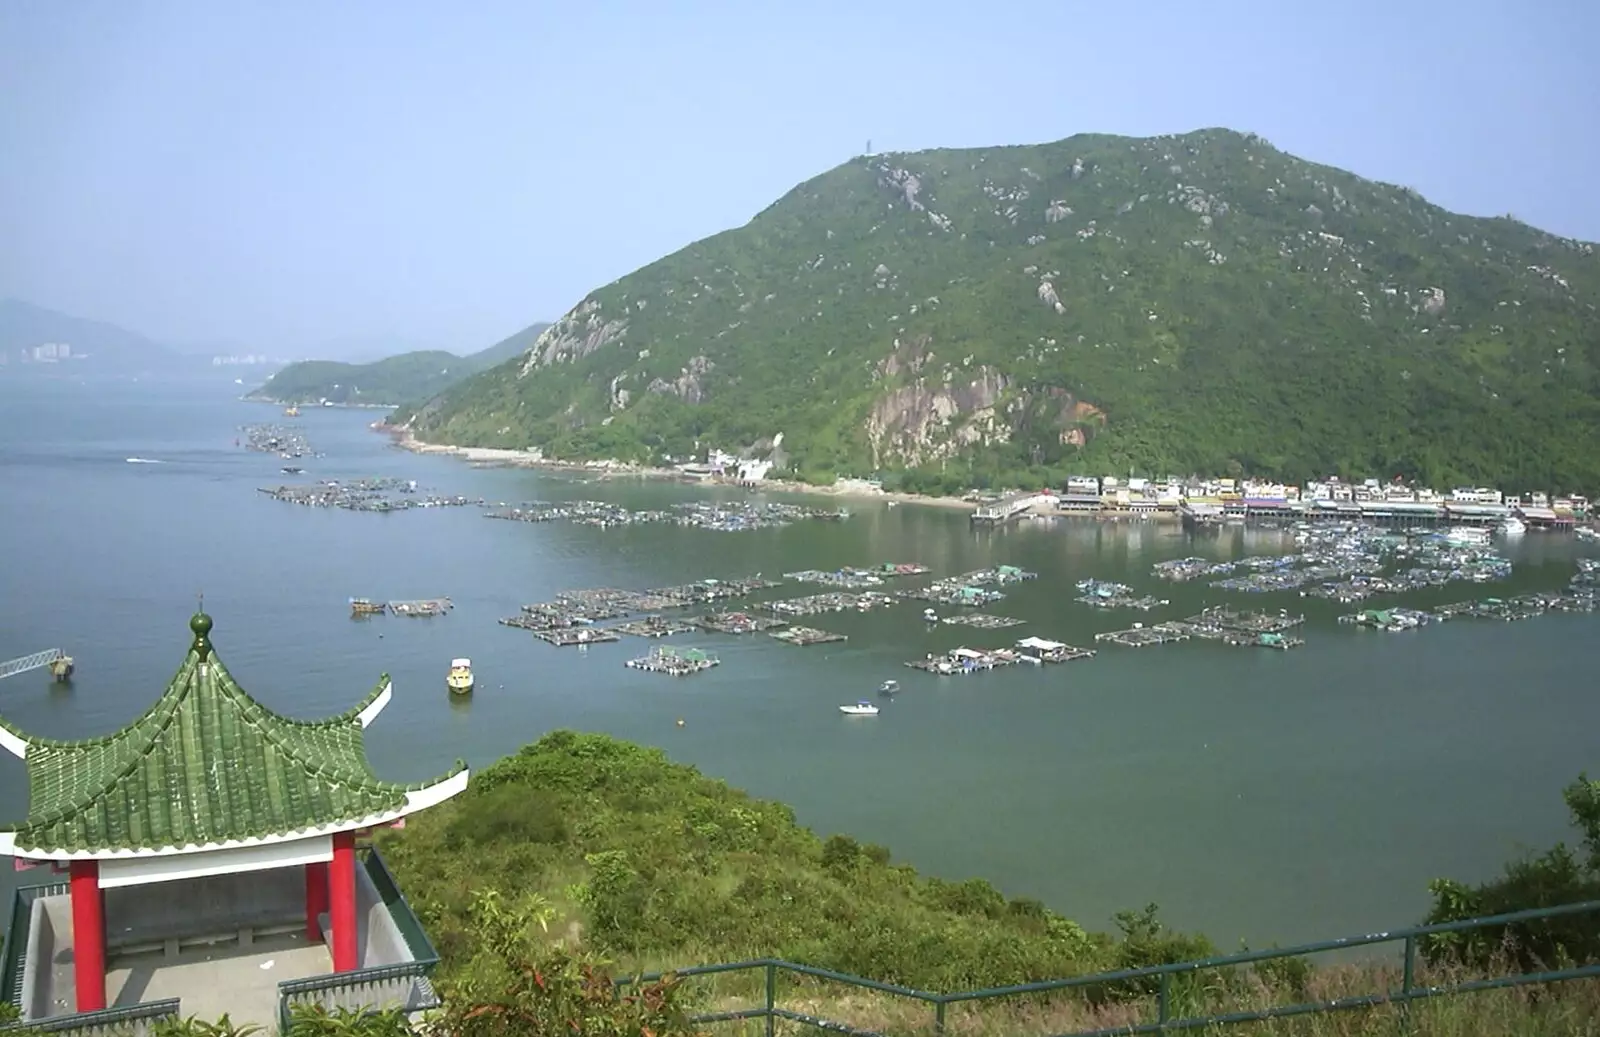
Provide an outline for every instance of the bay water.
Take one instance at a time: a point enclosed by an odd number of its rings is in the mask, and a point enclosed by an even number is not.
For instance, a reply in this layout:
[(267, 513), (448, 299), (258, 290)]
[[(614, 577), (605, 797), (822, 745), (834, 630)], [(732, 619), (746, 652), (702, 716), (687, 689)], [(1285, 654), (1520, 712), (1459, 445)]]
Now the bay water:
[[(478, 768), (557, 727), (601, 731), (652, 745), (754, 794), (788, 801), (806, 825), (889, 846), (897, 858), (944, 878), (985, 877), (1008, 895), (1034, 897), (1091, 927), (1105, 927), (1114, 911), (1156, 902), (1170, 925), (1204, 931), (1224, 947), (1290, 942), (1398, 927), (1419, 920), (1431, 876), (1486, 879), (1512, 856), (1570, 836), (1559, 789), (1585, 768), (1600, 769), (1599, 616), (1549, 616), (1515, 624), (1461, 620), (1397, 636), (1335, 624), (1344, 607), (1287, 594), (1247, 595), (1155, 580), (1152, 563), (1193, 553), (1223, 559), (1290, 549), (1280, 532), (1236, 529), (1198, 540), (1169, 524), (1063, 519), (975, 530), (961, 510), (848, 499), (849, 519), (735, 533), (653, 524), (608, 528), (486, 520), (477, 506), (376, 514), (291, 506), (256, 491), (279, 483), (381, 476), (416, 480), (420, 489), (498, 501), (601, 499), (641, 509), (715, 497), (840, 503), (644, 480), (587, 480), (524, 469), (478, 469), (454, 459), (403, 452), (367, 427), (377, 412), (310, 408), (297, 422), (323, 457), (301, 460), (305, 475), (281, 475), (279, 458), (242, 449), (240, 425), (287, 421), (278, 408), (238, 401), (231, 379), (89, 383), (69, 378), (0, 379), (0, 660), (58, 646), (77, 659), (77, 678), (60, 688), (42, 670), (0, 681), (0, 716), (36, 735), (78, 738), (112, 731), (141, 714), (162, 691), (189, 645), (187, 621), (202, 593), (218, 653), (243, 686), (272, 709), (307, 718), (346, 710), (388, 672), (396, 697), (366, 736), (376, 770), (399, 781), (432, 777), (460, 757)], [(919, 604), (805, 621), (850, 636), (847, 642), (796, 648), (765, 636), (677, 635), (665, 643), (711, 649), (723, 664), (686, 680), (639, 672), (622, 665), (660, 642), (632, 638), (583, 650), (554, 647), (495, 621), (570, 588), (631, 587), (886, 562), (921, 561), (938, 577), (1003, 563), (1039, 573), (989, 610), (1029, 621), (1006, 631), (926, 626)], [(901, 664), (955, 646), (1002, 647), (1025, 635), (1088, 645), (1096, 632), (1190, 614), (1217, 602), (1306, 612), (1305, 647), (1280, 653), (1193, 642), (1134, 650), (1104, 644), (1094, 660), (940, 679)], [(1564, 586), (1583, 547), (1568, 536), (1530, 534), (1509, 548), (1513, 578), (1484, 588), (1460, 584), (1405, 600), (1409, 605)], [(1172, 602), (1154, 613), (1100, 612), (1074, 602), (1076, 581), (1089, 576), (1126, 582)], [(442, 619), (349, 618), (350, 596), (390, 599), (450, 596), (456, 608)], [(24, 764), (0, 755), (0, 818), (21, 818), (28, 802)], [(836, 705), (869, 696), (889, 677), (904, 690), (872, 720), (841, 717)], [(472, 657), (479, 687), (467, 702), (448, 696), (443, 677), (454, 656)], [(796, 583), (782, 597), (824, 590)]]

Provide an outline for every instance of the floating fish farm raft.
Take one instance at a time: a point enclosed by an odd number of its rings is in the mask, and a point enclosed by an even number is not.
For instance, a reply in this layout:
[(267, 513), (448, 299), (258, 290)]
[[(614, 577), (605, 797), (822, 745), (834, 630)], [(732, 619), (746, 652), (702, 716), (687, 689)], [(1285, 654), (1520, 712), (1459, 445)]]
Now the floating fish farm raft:
[(803, 646), (848, 641), (848, 636), (803, 626), (790, 626), (783, 629), (771, 631), (768, 636), (789, 644)]
[(781, 628), (787, 625), (786, 621), (775, 618), (755, 615), (743, 611), (706, 614), (692, 621), (695, 625), (704, 630), (731, 635), (740, 635), (767, 631)]
[(377, 602), (364, 598), (351, 598), (349, 602), (351, 608), (352, 616), (359, 617), (385, 614), (389, 610), (386, 602)]
[(1107, 632), (1096, 634), (1094, 639), (1098, 642), (1107, 642), (1128, 647), (1142, 647), (1172, 643), (1188, 640), (1191, 635), (1159, 625), (1148, 627), (1141, 626), (1125, 630)]
[(394, 615), (418, 618), (424, 618), (444, 615), (453, 609), (453, 602), (447, 597), (425, 599), (392, 601), (387, 603), (388, 611)]
[(533, 502), (512, 506), (499, 504), (484, 512), (487, 518), (527, 522), (567, 521), (575, 524), (606, 528), (649, 523), (664, 523), (727, 532), (780, 527), (804, 520), (841, 520), (849, 516), (844, 509), (822, 509), (772, 502), (721, 503), (705, 502), (680, 503), (672, 508), (635, 511), (619, 505), (598, 501), (576, 501), (560, 503)]
[(1152, 596), (1137, 596), (1133, 588), (1125, 584), (1091, 579), (1080, 580), (1076, 586), (1083, 594), (1074, 600), (1092, 607), (1104, 609), (1117, 608), (1127, 608), (1147, 611), (1171, 603), (1165, 599), (1159, 599)]
[(755, 607), (779, 616), (799, 617), (848, 611), (867, 611), (895, 604), (898, 599), (892, 595), (870, 591), (858, 592), (831, 592), (791, 599), (781, 599), (763, 603)]
[(655, 647), (647, 656), (626, 661), (625, 665), (630, 668), (675, 676), (685, 676), (706, 671), (720, 663), (716, 656), (699, 649), (685, 649), (681, 650), (666, 646)]
[(942, 654), (929, 654), (925, 659), (906, 662), (905, 666), (940, 675), (968, 674), (987, 671), (1016, 664), (1023, 661), (1025, 657), (1019, 652), (1005, 649), (987, 650), (977, 650), (961, 647)]
[(649, 615), (627, 622), (621, 623), (609, 628), (617, 633), (649, 638), (656, 638), (694, 631), (697, 627), (697, 623), (676, 618), (657, 615)]
[(1017, 618), (981, 613), (970, 613), (942, 618), (944, 624), (967, 626), (980, 629), (1000, 629), (1023, 624), (1025, 621)]
[(243, 434), (243, 447), (251, 451), (276, 454), (285, 459), (292, 459), (310, 456), (322, 456), (313, 452), (300, 427), (274, 424), (253, 424), (240, 427), (239, 431)]
[(616, 642), (621, 640), (621, 636), (609, 628), (583, 627), (562, 629), (535, 630), (533, 635), (558, 647)]
[(884, 563), (878, 566), (869, 568), (847, 567), (832, 571), (808, 570), (786, 573), (785, 579), (801, 582), (814, 583), (846, 589), (859, 589), (880, 586), (887, 580), (897, 577), (923, 575), (930, 571), (929, 567), (918, 563)]
[(347, 482), (328, 481), (307, 485), (285, 485), (257, 488), (259, 492), (279, 501), (309, 507), (330, 507), (363, 512), (393, 512), (428, 508), (468, 506), (479, 502), (463, 496), (443, 496), (431, 494), (419, 494), (414, 481), (384, 478), (355, 480)]
[(1254, 647), (1283, 650), (1305, 645), (1305, 640), (1277, 633), (1262, 633), (1253, 635), (1236, 633), (1227, 633), (1221, 639), (1224, 644), (1237, 647)]

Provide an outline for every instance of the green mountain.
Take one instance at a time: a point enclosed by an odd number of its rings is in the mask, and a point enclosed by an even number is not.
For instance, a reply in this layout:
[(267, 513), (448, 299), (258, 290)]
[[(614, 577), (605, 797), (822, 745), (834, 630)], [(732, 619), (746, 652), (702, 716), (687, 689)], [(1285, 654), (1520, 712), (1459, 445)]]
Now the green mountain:
[(195, 367), (193, 361), (138, 333), (109, 323), (72, 316), (15, 299), (0, 299), (0, 371), (20, 372), (31, 369), (70, 370), (76, 374), (153, 372)]
[(542, 447), (552, 456), (651, 459), (707, 448), (765, 450), (782, 434), (778, 460), (808, 478), (885, 471), (909, 489), (1042, 481), (1071, 471), (1246, 472), (1300, 480), (1318, 473), (1417, 477), (1435, 484), (1498, 482), (1510, 488), (1600, 488), (1600, 456), (1587, 447), (1600, 428), (1600, 264), (1591, 245), (1542, 232), (1508, 217), (1487, 219), (1449, 213), (1411, 191), (1296, 158), (1253, 135), (1212, 129), (1147, 139), (1087, 134), (1044, 145), (861, 156), (797, 187), (743, 227), (709, 237), (593, 292), (543, 334), (524, 358), (456, 385), (415, 413), (396, 414), (423, 439), (466, 445)]
[(425, 400), (472, 375), (492, 367), (524, 352), (549, 324), (535, 324), (484, 350), (465, 356), (441, 350), (412, 351), (365, 364), (330, 361), (304, 361), (287, 365), (248, 397), (282, 403), (319, 402), (325, 400), (337, 404), (393, 406), (403, 402)]

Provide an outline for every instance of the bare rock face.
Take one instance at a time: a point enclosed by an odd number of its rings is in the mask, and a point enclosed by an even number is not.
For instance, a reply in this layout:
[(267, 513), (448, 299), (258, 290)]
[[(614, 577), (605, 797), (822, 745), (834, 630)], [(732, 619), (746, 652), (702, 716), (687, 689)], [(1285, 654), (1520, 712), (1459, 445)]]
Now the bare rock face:
[(1065, 310), (1064, 304), (1059, 299), (1052, 282), (1045, 280), (1040, 283), (1037, 290), (1038, 297), (1041, 302), (1053, 308), (1057, 314), (1062, 314)]
[(995, 409), (1009, 383), (999, 371), (981, 365), (965, 383), (952, 379), (939, 383), (920, 377), (910, 384), (889, 391), (876, 401), (869, 416), (866, 429), (876, 465), (891, 461), (915, 465), (948, 457), (971, 443), (1004, 441), (1010, 437), (1010, 428), (1001, 420)]
[(925, 207), (918, 197), (922, 187), (921, 179), (912, 172), (883, 163), (878, 166), (880, 173), (878, 180), (880, 186), (898, 193), (908, 208), (914, 211), (923, 211)]
[(546, 367), (556, 363), (579, 360), (612, 342), (619, 341), (624, 337), (628, 323), (626, 319), (605, 320), (600, 312), (601, 306), (598, 300), (590, 299), (582, 303), (543, 331), (530, 348), (518, 373), (519, 378), (526, 376), (538, 367)]
[(1431, 315), (1437, 315), (1444, 310), (1446, 303), (1446, 295), (1442, 288), (1430, 287), (1422, 303), (1423, 310)]
[(890, 355), (877, 364), (877, 373), (880, 378), (893, 379), (903, 374), (910, 375), (920, 375), (926, 364), (933, 359), (932, 337), (928, 335), (920, 335), (902, 340), (898, 337), (894, 339), (894, 348)]
[(703, 355), (697, 355), (690, 358), (687, 366), (681, 369), (678, 377), (671, 381), (661, 378), (653, 379), (645, 391), (652, 393), (662, 393), (674, 395), (691, 404), (699, 404), (705, 399), (706, 391), (703, 382), (704, 378), (715, 368), (715, 364)]
[(1052, 224), (1067, 218), (1073, 214), (1073, 209), (1061, 200), (1053, 200), (1045, 211), (1045, 218), (1047, 222)]

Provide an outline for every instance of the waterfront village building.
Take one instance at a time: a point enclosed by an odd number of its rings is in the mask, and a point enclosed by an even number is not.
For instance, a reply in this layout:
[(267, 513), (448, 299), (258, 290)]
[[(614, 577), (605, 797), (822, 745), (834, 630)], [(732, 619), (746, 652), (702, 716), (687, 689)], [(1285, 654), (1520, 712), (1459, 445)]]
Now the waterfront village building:
[(18, 869), (49, 867), (68, 876), (64, 884), (24, 886), (16, 895), (0, 984), (25, 1021), (53, 1020), (55, 1028), (182, 1015), (264, 1025), (283, 1020), (289, 1003), (319, 1003), (329, 1007), (428, 1007), (437, 1002), (426, 975), (437, 956), (374, 849), (357, 852), (357, 835), (444, 801), (466, 789), (469, 772), (461, 762), (439, 779), (408, 785), (378, 779), (368, 763), (362, 733), (392, 698), (387, 676), (360, 704), (330, 719), (306, 721), (278, 716), (254, 700), (236, 683), (211, 647), (212, 618), (199, 612), (190, 619), (191, 648), (162, 696), (144, 714), (116, 734), (76, 741), (32, 737), (0, 719), (0, 746), (25, 762), (29, 787), (28, 817), (0, 835), (0, 851), (17, 857)]

